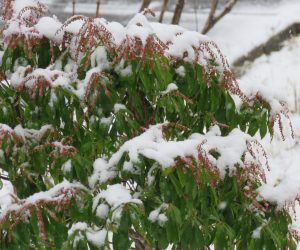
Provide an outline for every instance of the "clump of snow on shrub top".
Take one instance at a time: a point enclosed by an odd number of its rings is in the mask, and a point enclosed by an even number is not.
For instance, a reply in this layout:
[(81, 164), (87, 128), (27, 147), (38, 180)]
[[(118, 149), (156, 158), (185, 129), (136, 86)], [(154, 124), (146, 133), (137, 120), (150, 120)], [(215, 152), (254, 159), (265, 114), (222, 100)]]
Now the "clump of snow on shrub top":
[[(176, 165), (176, 159), (179, 157), (185, 158), (190, 156), (198, 159), (200, 144), (204, 152), (208, 152), (215, 149), (221, 156), (217, 159), (212, 156), (207, 154), (208, 160), (212, 162), (223, 177), (225, 176), (227, 169), (231, 174), (235, 169), (236, 164), (242, 167), (246, 164), (242, 163), (241, 157), (249, 148), (249, 144), (252, 140), (252, 137), (238, 129), (234, 129), (228, 136), (222, 136), (219, 127), (217, 126), (212, 127), (205, 135), (199, 134), (194, 134), (184, 141), (166, 141), (163, 135), (163, 124), (157, 124), (159, 125), (152, 126), (144, 133), (132, 139), (125, 142), (116, 153), (114, 153), (108, 161), (101, 158), (97, 159), (94, 163), (94, 172), (90, 179), (90, 186), (93, 187), (98, 180), (101, 183), (115, 177), (117, 171), (115, 167), (121, 159), (124, 153), (128, 153), (130, 163), (133, 164), (139, 162), (139, 156), (143, 156), (150, 159), (154, 160), (161, 165), (162, 168), (168, 168)], [(257, 162), (259, 158), (263, 162), (264, 155), (261, 153), (256, 156), (248, 154), (247, 161)]]

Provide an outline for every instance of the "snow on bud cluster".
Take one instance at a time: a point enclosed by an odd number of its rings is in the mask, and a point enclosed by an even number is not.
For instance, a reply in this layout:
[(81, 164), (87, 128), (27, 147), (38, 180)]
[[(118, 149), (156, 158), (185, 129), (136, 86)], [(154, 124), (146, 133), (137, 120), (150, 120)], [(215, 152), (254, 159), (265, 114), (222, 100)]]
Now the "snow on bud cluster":
[[(211, 128), (205, 135), (193, 133), (187, 140), (179, 141), (165, 140), (163, 131), (165, 124), (160, 124), (150, 127), (147, 131), (136, 137), (125, 142), (116, 153), (113, 154), (108, 161), (101, 158), (97, 159), (94, 163), (94, 172), (89, 181), (89, 186), (94, 187), (98, 182), (104, 183), (111, 179), (115, 178), (119, 170), (115, 168), (120, 162), (125, 153), (128, 154), (128, 160), (123, 163), (123, 170), (135, 173), (139, 173), (138, 165), (141, 156), (153, 160), (159, 164), (163, 169), (177, 166), (181, 161), (190, 161), (194, 158), (197, 164), (208, 167), (223, 179), (228, 172), (231, 175), (236, 173), (237, 167), (242, 168), (249, 168), (249, 172), (256, 171), (257, 176), (261, 181), (265, 182), (264, 167), (269, 168), (266, 154), (261, 145), (249, 135), (237, 129), (232, 130), (227, 136), (221, 136), (220, 128), (216, 125)], [(214, 157), (211, 152), (218, 153), (218, 157)], [(250, 168), (254, 166), (257, 166), (257, 169)], [(240, 160), (243, 155), (244, 161)], [(151, 169), (147, 175), (151, 174)], [(200, 180), (195, 181), (200, 182)]]
[[(41, 96), (48, 87), (62, 86), (73, 91), (82, 99), (89, 93), (90, 87), (95, 78), (101, 78), (101, 72), (110, 68), (120, 69), (119, 63), (123, 64), (124, 60), (133, 60), (139, 58), (143, 61), (148, 60), (153, 61), (156, 54), (160, 54), (172, 60), (182, 60), (203, 66), (208, 77), (213, 77), (217, 72), (221, 78), (221, 87), (229, 90), (232, 94), (240, 97), (242, 101), (252, 105), (254, 101), (263, 101), (268, 103), (272, 116), (270, 122), (272, 127), (275, 122), (279, 122), (281, 130), (283, 125), (282, 116), (289, 119), (284, 103), (277, 100), (275, 96), (270, 96), (267, 91), (262, 92), (260, 87), (250, 88), (244, 88), (244, 94), (240, 89), (225, 58), (215, 43), (205, 36), (193, 31), (189, 31), (179, 26), (162, 24), (148, 21), (145, 15), (139, 13), (131, 19), (125, 27), (119, 23), (107, 21), (101, 18), (94, 19), (83, 16), (76, 16), (72, 17), (62, 24), (54, 17), (39, 17), (44, 14), (47, 8), (37, 0), (23, 1), (19, 0), (13, 1), (5, 0), (4, 6), (11, 4), (12, 14), (7, 16), (3, 33), (5, 45), (11, 48), (17, 47), (19, 41), (23, 41), (25, 50), (31, 58), (33, 46), (45, 39), (49, 39), (51, 55), (51, 65), (44, 69), (27, 67), (17, 67), (16, 72), (11, 77), (15, 87), (19, 89), (26, 85), (32, 93), (38, 91)], [(55, 49), (58, 45), (68, 49), (72, 59), (62, 68), (63, 57), (55, 58)], [(92, 67), (84, 80), (75, 77), (84, 60), (84, 65), (91, 63)], [(127, 69), (124, 74), (130, 75), (132, 67), (129, 63)], [(26, 18), (31, 17), (30, 23)], [(97, 66), (93, 61), (98, 61)], [(98, 47), (100, 43), (104, 47)], [(24, 78), (21, 82), (19, 77)]]

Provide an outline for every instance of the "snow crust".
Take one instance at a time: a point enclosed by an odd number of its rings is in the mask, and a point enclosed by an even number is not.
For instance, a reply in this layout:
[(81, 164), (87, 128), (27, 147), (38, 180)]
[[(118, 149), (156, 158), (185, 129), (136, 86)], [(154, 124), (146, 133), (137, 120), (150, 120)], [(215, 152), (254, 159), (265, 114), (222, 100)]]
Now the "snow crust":
[(124, 204), (132, 203), (133, 204), (142, 205), (142, 201), (132, 196), (131, 191), (121, 184), (115, 184), (113, 185), (108, 185), (108, 187), (104, 190), (102, 190), (99, 194), (94, 197), (93, 202), (93, 211), (95, 211), (97, 216), (102, 219), (106, 219), (109, 211), (113, 211), (112, 216), (112, 221), (119, 221), (121, 217), (122, 213), (122, 209)]
[(133, 199), (131, 195), (129, 190), (124, 187), (123, 185), (119, 184), (115, 184), (113, 185), (109, 185), (106, 190), (104, 190), (94, 199), (104, 199), (111, 207), (115, 208), (121, 205), (122, 204), (129, 203), (131, 202), (140, 204), (142, 202), (141, 201), (137, 199)]
[(117, 104), (114, 105), (114, 113), (117, 113), (122, 110), (126, 109), (126, 106), (122, 104), (117, 103)]
[(165, 95), (173, 91), (179, 90), (178, 89), (178, 88), (176, 84), (175, 83), (171, 83), (167, 86), (166, 90), (162, 91), (161, 94), (164, 95)]
[(148, 217), (149, 221), (151, 221), (153, 223), (157, 223), (161, 226), (163, 226), (168, 219), (167, 216), (160, 210), (164, 210), (168, 208), (168, 205), (164, 203), (161, 206), (154, 210), (150, 212), (149, 216)]
[(71, 160), (69, 160), (62, 165), (62, 170), (64, 174), (65, 172), (65, 174), (70, 172), (72, 169), (72, 165)]
[(39, 130), (24, 128), (19, 124), (13, 129), (7, 125), (5, 124), (1, 124), (0, 122), (0, 137), (1, 135), (1, 134), (12, 133), (13, 133), (20, 137), (22, 140), (31, 139), (38, 141), (40, 141), (46, 133), (53, 130), (53, 129), (52, 125), (46, 125), (42, 126)]
[(185, 70), (184, 66), (180, 65), (182, 66), (178, 66), (180, 67), (176, 68), (175, 72), (180, 76), (183, 77), (185, 76)]
[(69, 181), (65, 180), (64, 181), (56, 185), (50, 189), (46, 191), (42, 191), (34, 194), (22, 200), (18, 200), (18, 199), (15, 194), (11, 193), (10, 195), (15, 198), (10, 204), (6, 204), (6, 206), (4, 209), (1, 205), (0, 215), (0, 219), (1, 219), (9, 213), (13, 211), (19, 212), (23, 207), (33, 205), (38, 202), (57, 201), (61, 200), (65, 196), (64, 191), (73, 190), (80, 189), (78, 190), (83, 190), (87, 191), (87, 190), (82, 184), (78, 183), (70, 183)]
[[(82, 235), (83, 232), (86, 236), (88, 241), (94, 245), (95, 246), (99, 248), (103, 246), (105, 242), (105, 240), (107, 236), (107, 230), (105, 229), (100, 229), (96, 227), (92, 228), (84, 222), (78, 222), (74, 224), (73, 224), (71, 228), (68, 231), (68, 235), (70, 236), (76, 233), (76, 232), (79, 233), (79, 239), (83, 238)], [(75, 247), (76, 247), (76, 239), (75, 241), (75, 245), (72, 246)]]
[(62, 39), (62, 36), (59, 34), (57, 34), (57, 31), (61, 28), (62, 24), (62, 23), (55, 18), (51, 17), (42, 17), (35, 26), (36, 30), (42, 35), (47, 38), (51, 40), (54, 40), (58, 42)]
[(109, 211), (109, 206), (105, 204), (101, 204), (97, 207), (96, 212), (97, 217), (101, 218), (102, 219), (106, 219), (108, 215)]
[(34, 87), (35, 84), (37, 79), (42, 79), (46, 81), (49, 85), (54, 87), (61, 86), (69, 87), (70, 79), (68, 74), (60, 70), (54, 70), (50, 68), (37, 68), (33, 70), (34, 71), (30, 73), (25, 76), (26, 71), (29, 69), (27, 65), (27, 67), (19, 66), (13, 74), (12, 73), (11, 80), (11, 85), (15, 87), (19, 87), (24, 85), (25, 87), (30, 88)]

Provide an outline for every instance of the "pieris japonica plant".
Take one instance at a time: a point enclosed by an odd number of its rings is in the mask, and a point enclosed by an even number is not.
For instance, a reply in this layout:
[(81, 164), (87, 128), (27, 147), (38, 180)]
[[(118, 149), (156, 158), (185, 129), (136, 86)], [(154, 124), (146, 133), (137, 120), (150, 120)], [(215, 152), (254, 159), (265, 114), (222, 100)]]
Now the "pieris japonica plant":
[(298, 234), (290, 228), (291, 219), (287, 206), (281, 206), (260, 196), (259, 188), (266, 180), (265, 173), (269, 167), (267, 155), (258, 141), (251, 136), (257, 134), (263, 137), (268, 133), (273, 133), (273, 124), (278, 123), (283, 136), (283, 119), (288, 119), (287, 111), (283, 103), (258, 92), (252, 95), (242, 92), (224, 57), (214, 42), (196, 32), (188, 31), (182, 27), (148, 22), (146, 16), (148, 11), (136, 15), (125, 27), (118, 23), (82, 16), (73, 16), (62, 24), (54, 17), (46, 17), (47, 8), (36, 0), (3, 0), (1, 9), (4, 26), (1, 34), (0, 103), (0, 158), (1, 178), (9, 180), (13, 187), (7, 200), (0, 202), (0, 249), (167, 249), (234, 249), (295, 249)]

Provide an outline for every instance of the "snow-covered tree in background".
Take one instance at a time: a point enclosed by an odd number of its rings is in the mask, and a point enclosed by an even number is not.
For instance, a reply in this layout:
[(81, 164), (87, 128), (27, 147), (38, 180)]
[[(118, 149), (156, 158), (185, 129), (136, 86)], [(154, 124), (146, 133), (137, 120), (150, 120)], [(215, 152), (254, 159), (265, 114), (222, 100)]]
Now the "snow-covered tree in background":
[(125, 28), (118, 23), (81, 16), (73, 16), (63, 24), (54, 18), (42, 16), (48, 9), (36, 0), (5, 1), (1, 4), (5, 23), (1, 38), (0, 129), (0, 164), (3, 179), (8, 178), (13, 186), (10, 201), (1, 202), (0, 225), (1, 249), (162, 249), (169, 247), (173, 249), (208, 249), (213, 245), (215, 249), (295, 249), (298, 233), (288, 228), (291, 221), (287, 206), (281, 206), (262, 197), (258, 190), (265, 181), (265, 172), (269, 168), (266, 154), (258, 141), (252, 137), (258, 131), (262, 137), (273, 130), (274, 123), (278, 122), (282, 131), (282, 119), (288, 118), (284, 104), (259, 92), (249, 95), (241, 91), (224, 57), (214, 42), (196, 32), (188, 31), (181, 27), (148, 22), (144, 15), (138, 13)]

